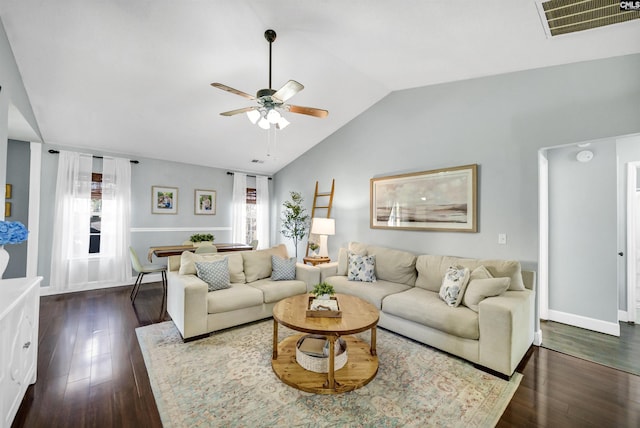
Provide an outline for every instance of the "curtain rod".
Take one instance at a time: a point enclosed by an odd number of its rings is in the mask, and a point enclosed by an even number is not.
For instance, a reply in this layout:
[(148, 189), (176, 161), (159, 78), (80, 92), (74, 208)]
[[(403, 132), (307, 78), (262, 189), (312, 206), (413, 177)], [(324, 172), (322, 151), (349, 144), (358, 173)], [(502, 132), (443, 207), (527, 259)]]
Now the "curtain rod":
[[(61, 153), (57, 150), (51, 149), (47, 151), (52, 154), (57, 154)], [(130, 160), (130, 163), (137, 164), (141, 163), (137, 160)], [(103, 156), (93, 155), (92, 154), (93, 158), (103, 159)]]
[[(233, 177), (234, 173), (234, 172), (227, 171), (227, 175), (232, 175)], [(254, 178), (257, 176), (253, 175), (247, 175), (247, 177), (250, 177)], [(272, 180), (272, 177), (268, 177), (268, 180)]]

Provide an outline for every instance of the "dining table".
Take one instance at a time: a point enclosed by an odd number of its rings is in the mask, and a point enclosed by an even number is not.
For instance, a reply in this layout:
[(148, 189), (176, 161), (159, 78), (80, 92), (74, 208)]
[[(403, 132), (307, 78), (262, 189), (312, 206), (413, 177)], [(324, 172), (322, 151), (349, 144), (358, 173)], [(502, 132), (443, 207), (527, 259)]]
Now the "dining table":
[[(149, 248), (148, 259), (151, 263), (153, 256), (160, 257), (167, 257), (181, 254), (185, 251), (195, 252), (198, 247), (191, 245), (171, 245), (167, 246), (153, 246)], [(247, 251), (253, 250), (252, 246), (248, 244), (236, 243), (214, 243), (213, 245), (217, 248), (217, 252)]]

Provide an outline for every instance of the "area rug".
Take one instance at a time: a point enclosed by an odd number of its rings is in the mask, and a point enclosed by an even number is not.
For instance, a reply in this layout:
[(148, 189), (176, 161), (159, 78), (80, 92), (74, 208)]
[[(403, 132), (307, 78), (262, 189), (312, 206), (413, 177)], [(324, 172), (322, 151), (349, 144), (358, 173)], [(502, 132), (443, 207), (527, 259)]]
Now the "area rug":
[[(351, 392), (335, 395), (318, 395), (300, 391), (280, 382), (271, 369), (273, 322), (269, 320), (215, 333), (205, 339), (184, 343), (172, 322), (159, 323), (135, 329), (164, 427), (201, 427), (218, 426), (241, 427), (404, 427), (408, 426), (469, 427), (494, 427), (519, 385), (522, 376), (516, 372), (509, 382), (477, 369), (467, 362), (382, 329), (378, 329), (377, 346), (379, 369), (377, 376), (366, 386)], [(279, 330), (280, 340), (294, 332), (282, 326)], [(363, 333), (361, 338), (368, 341), (369, 333)]]

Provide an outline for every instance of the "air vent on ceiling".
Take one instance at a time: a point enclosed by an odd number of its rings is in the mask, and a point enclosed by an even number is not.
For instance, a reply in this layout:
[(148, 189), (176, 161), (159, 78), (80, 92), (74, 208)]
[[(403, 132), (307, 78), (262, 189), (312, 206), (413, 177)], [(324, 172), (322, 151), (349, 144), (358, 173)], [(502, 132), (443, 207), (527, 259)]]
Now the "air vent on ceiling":
[(538, 8), (548, 36), (555, 36), (616, 24), (640, 18), (640, 10), (624, 10), (620, 5), (626, 2), (607, 0), (550, 0), (538, 3)]
[(264, 164), (264, 160), (254, 159), (253, 160), (252, 158), (251, 163), (261, 164)]

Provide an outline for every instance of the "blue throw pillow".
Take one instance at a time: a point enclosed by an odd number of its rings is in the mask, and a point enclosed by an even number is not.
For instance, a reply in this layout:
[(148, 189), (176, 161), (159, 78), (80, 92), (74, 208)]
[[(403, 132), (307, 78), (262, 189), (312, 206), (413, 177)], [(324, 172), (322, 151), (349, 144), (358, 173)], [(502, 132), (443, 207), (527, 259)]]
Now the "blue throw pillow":
[(292, 257), (293, 258), (286, 259), (273, 255), (272, 256), (272, 272), (271, 279), (275, 281), (286, 280), (296, 280), (296, 258)]
[(230, 277), (227, 258), (216, 261), (206, 262), (195, 262), (197, 276), (208, 284), (208, 291), (215, 291), (230, 288)]

